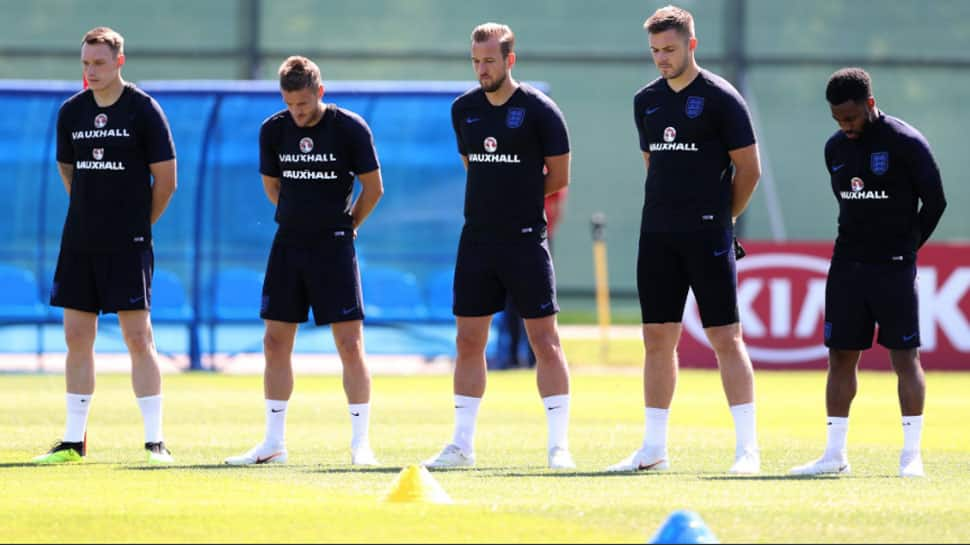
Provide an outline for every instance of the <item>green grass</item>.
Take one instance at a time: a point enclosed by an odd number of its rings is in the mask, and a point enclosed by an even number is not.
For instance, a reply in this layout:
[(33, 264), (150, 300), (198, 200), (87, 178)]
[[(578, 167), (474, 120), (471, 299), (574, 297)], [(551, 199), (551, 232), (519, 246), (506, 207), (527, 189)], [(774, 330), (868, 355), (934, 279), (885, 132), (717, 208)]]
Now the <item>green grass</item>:
[(924, 451), (927, 479), (903, 481), (895, 476), (901, 436), (893, 375), (863, 372), (850, 428), (849, 452), (854, 474), (841, 478), (785, 478), (786, 469), (820, 455), (824, 439), (823, 374), (816, 372), (760, 372), (757, 376), (760, 442), (763, 454), (763, 475), (738, 479), (725, 473), (733, 453), (733, 430), (716, 372), (682, 372), (670, 427), (672, 471), (666, 474), (604, 475), (600, 470), (631, 452), (642, 439), (641, 383), (636, 374), (574, 374), (571, 445), (579, 470), (556, 474), (545, 469), (545, 423), (531, 371), (492, 373), (476, 437), (479, 468), (433, 474), (457, 504), (449, 506), (384, 504), (378, 501), (401, 468), (431, 455), (450, 438), (452, 420), (450, 376), (374, 377), (372, 442), (385, 467), (355, 471), (348, 466), (349, 423), (338, 377), (298, 377), (288, 422), (289, 465), (233, 468), (220, 465), (223, 457), (244, 451), (262, 438), (263, 412), (260, 378), (203, 374), (165, 377), (165, 436), (180, 465), (161, 469), (143, 465), (141, 421), (125, 375), (100, 376), (89, 425), (90, 456), (83, 465), (40, 468), (24, 464), (63, 432), (63, 378), (59, 376), (0, 375), (0, 542), (208, 541), (279, 542), (645, 542), (673, 509), (697, 510), (721, 541), (796, 542), (965, 542), (970, 540), (970, 456), (966, 420), (970, 374), (930, 373)]

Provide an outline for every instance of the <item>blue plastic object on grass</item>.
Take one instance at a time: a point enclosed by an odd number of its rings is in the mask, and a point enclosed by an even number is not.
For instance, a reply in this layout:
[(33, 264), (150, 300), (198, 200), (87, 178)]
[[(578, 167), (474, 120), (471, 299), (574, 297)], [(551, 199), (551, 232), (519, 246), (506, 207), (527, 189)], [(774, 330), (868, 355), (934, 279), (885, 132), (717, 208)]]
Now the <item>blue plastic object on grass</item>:
[(648, 543), (655, 544), (697, 544), (720, 543), (698, 514), (692, 511), (684, 510), (678, 510), (671, 513)]

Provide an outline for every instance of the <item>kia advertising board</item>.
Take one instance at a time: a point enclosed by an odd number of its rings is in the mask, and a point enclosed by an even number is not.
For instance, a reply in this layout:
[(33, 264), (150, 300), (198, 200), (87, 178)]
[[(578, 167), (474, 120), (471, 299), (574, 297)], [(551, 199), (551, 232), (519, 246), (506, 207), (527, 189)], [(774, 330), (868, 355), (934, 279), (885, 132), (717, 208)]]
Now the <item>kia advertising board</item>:
[[(757, 368), (789, 369), (826, 367), (827, 350), (823, 343), (825, 284), (833, 243), (783, 243), (745, 242), (748, 256), (738, 262), (738, 297), (743, 333), (752, 360)], [(919, 251), (917, 283), (920, 311), (921, 362), (926, 369), (970, 370), (970, 244), (930, 243)], [(695, 303), (691, 295), (684, 316), (684, 332), (679, 348), (680, 360), (683, 366), (712, 367), (717, 364), (705, 337)], [(861, 368), (890, 369), (888, 352), (874, 341), (873, 348), (863, 353)], [(891, 298), (896, 294), (886, 293), (884, 297)]]

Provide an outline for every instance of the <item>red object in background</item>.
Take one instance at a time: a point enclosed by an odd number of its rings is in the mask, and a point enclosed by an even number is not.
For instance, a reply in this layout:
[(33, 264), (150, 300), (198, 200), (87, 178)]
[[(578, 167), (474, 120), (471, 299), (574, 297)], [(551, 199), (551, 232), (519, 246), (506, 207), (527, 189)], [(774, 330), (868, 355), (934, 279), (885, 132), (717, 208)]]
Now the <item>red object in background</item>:
[(85, 89), (85, 91), (88, 87), (88, 82), (86, 78), (86, 76), (82, 75), (82, 79), (83, 89)]
[[(827, 350), (823, 342), (825, 284), (833, 243), (773, 243), (744, 241), (748, 256), (738, 262), (738, 299), (744, 338), (754, 365), (761, 369), (822, 369), (827, 367)], [(920, 311), (921, 363), (927, 369), (970, 370), (970, 243), (929, 243), (919, 251), (917, 281)], [(692, 294), (684, 314), (684, 329), (679, 348), (680, 361), (684, 367), (716, 367), (715, 357), (706, 340)], [(888, 351), (874, 341), (872, 348), (863, 353), (860, 368), (891, 370)]]
[(549, 238), (553, 237), (556, 229), (562, 217), (562, 212), (569, 188), (563, 188), (561, 190), (546, 196), (544, 202), (544, 206), (547, 218), (547, 229)]

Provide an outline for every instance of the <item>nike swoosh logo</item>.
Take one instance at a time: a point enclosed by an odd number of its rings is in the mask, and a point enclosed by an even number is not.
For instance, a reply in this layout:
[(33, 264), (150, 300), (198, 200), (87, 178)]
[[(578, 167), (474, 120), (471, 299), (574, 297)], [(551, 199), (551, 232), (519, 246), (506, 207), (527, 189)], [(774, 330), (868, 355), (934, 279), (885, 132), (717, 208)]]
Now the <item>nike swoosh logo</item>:
[(724, 255), (730, 251), (730, 247), (729, 249), (722, 250), (720, 251), (716, 250), (712, 253), (715, 257), (719, 257)]
[(843, 168), (846, 165), (844, 164), (838, 164), (840, 165), (835, 165), (831, 167), (832, 172), (836, 172)]
[(144, 299), (144, 296), (140, 296), (133, 298), (129, 298), (129, 303), (132, 304), (136, 303), (141, 300)]
[(257, 457), (255, 463), (257, 464), (261, 464), (266, 463), (280, 456), (282, 454), (280, 453), (276, 453), (264, 458)]
[(562, 406), (555, 406), (553, 407), (548, 407), (547, 410), (551, 411), (557, 409), (561, 407)]
[(848, 468), (848, 465), (841, 465), (838, 470), (839, 473), (845, 472)]
[(662, 459), (650, 464), (638, 464), (637, 468), (638, 472), (640, 470), (648, 470), (660, 465), (665, 461), (663, 460)]
[(540, 310), (544, 310), (550, 307), (553, 304), (550, 302), (548, 302), (541, 305), (539, 306)]
[(916, 333), (906, 336), (905, 334), (902, 338), (903, 338), (903, 342), (908, 342), (914, 339), (917, 335)]
[(360, 416), (360, 413), (358, 412), (351, 412), (350, 414), (355, 417)]
[(273, 413), (277, 413), (282, 412), (286, 409), (271, 409), (272, 414)]
[(464, 408), (466, 407), (464, 406), (463, 406), (456, 405), (453, 407), (457, 409)]
[(647, 115), (651, 115), (657, 111), (661, 109), (660, 105), (659, 107), (654, 107), (646, 109), (645, 114)]
[(479, 121), (481, 119), (477, 117), (469, 117), (465, 119), (467, 125), (468, 124), (472, 124)]
[(357, 309), (357, 306), (353, 306), (353, 307), (342, 309), (342, 314), (346, 315), (351, 313), (352, 312)]

